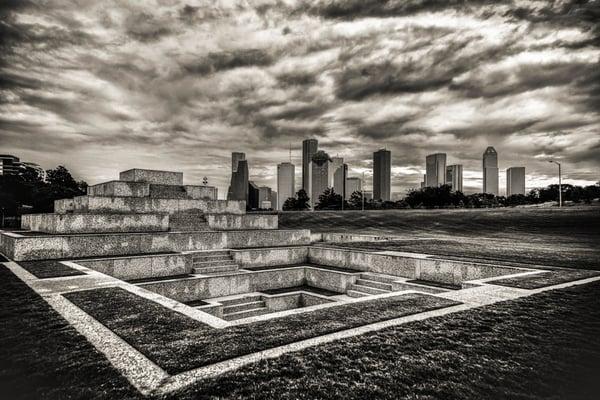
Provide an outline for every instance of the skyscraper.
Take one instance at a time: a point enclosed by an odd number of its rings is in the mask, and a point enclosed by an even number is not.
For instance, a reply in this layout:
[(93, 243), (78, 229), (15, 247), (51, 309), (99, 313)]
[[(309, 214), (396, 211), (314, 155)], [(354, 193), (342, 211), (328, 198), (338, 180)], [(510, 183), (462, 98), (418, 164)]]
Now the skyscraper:
[(391, 152), (381, 148), (379, 151), (373, 153), (373, 200), (390, 201), (391, 189)]
[(343, 163), (343, 158), (339, 157), (332, 157), (332, 161), (333, 183), (334, 192), (342, 196), (345, 196), (345, 181), (347, 177), (347, 173), (348, 165)]
[(238, 162), (242, 160), (245, 160), (245, 153), (239, 152), (233, 152), (232, 155), (232, 172), (236, 172), (238, 167)]
[(482, 164), (483, 168), (483, 193), (488, 193), (493, 194), (497, 196), (499, 194), (498, 173), (499, 173), (498, 166), (498, 155), (495, 149), (490, 146), (485, 151), (483, 154), (483, 160)]
[(446, 153), (437, 153), (426, 156), (426, 176), (425, 187), (438, 187), (446, 184)]
[(261, 186), (260, 188), (259, 186), (259, 195), (258, 204), (259, 208), (263, 209), (267, 209), (272, 208), (271, 200), (272, 190), (270, 187), (265, 186)]
[(294, 197), (295, 181), (295, 167), (293, 163), (285, 162), (277, 165), (277, 191), (278, 195), (277, 200), (277, 204), (273, 206), (278, 210), (283, 210), (283, 205), (288, 198)]
[(446, 171), (446, 184), (450, 186), (452, 191), (458, 191), (463, 192), (463, 166), (459, 164), (454, 164), (456, 165), (451, 165), (447, 166)]
[(360, 178), (356, 177), (349, 177), (346, 179), (345, 194), (345, 198), (349, 200), (351, 196), (354, 192), (363, 190), (362, 189), (362, 182)]
[(506, 182), (506, 197), (513, 195), (520, 194), (525, 195), (525, 167), (512, 167), (507, 169), (506, 174), (507, 177)]
[(303, 141), (302, 166), (302, 187), (307, 193), (310, 193), (310, 175), (311, 171), (310, 168), (310, 164), (312, 160), (313, 155), (318, 151), (318, 141), (315, 139), (307, 139)]
[(248, 201), (248, 179), (249, 177), (248, 164), (247, 160), (238, 160), (236, 166), (236, 170), (232, 172), (231, 181), (227, 197), (228, 200), (239, 200)]
[(319, 197), (326, 189), (330, 188), (332, 184), (330, 176), (331, 163), (331, 159), (327, 153), (323, 151), (317, 151), (312, 158), (310, 173), (310, 202), (313, 209), (319, 203)]

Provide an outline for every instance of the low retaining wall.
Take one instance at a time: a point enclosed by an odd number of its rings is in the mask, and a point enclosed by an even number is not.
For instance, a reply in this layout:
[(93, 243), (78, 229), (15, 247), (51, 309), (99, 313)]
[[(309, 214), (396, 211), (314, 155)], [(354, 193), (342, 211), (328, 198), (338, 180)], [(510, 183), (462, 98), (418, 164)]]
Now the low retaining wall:
[(337, 233), (322, 233), (320, 241), (327, 242), (335, 242), (339, 243), (352, 242), (372, 242), (381, 241), (396, 240), (398, 237), (390, 236), (367, 235), (359, 234)]
[(175, 252), (199, 250), (236, 249), (260, 247), (270, 247), (309, 244), (310, 231), (306, 230), (265, 230), (258, 234), (254, 231), (188, 232), (123, 233), (107, 234), (92, 234), (37, 236), (20, 236), (3, 234), (2, 251), (8, 257), (16, 261), (47, 259), (55, 259), (114, 256), (163, 252)]
[(431, 256), (415, 254), (411, 255), (407, 253), (399, 254), (371, 253), (354, 250), (310, 246), (308, 260), (312, 263), (349, 268), (367, 272), (372, 272), (414, 279), (419, 279), (428, 281), (458, 285), (465, 281), (517, 273), (526, 269), (516, 267), (498, 266), (484, 263), (448, 260), (441, 259)]
[(231, 254), (235, 262), (243, 268), (246, 267), (256, 267), (301, 264), (299, 263), (306, 263), (308, 259), (308, 246), (296, 246), (294, 247), (257, 248), (255, 249), (233, 250), (232, 249)]
[(229, 230), (252, 229), (258, 230), (271, 229), (278, 229), (278, 216), (274, 215), (256, 214), (257, 215), (247, 214), (242, 215), (224, 214), (208, 214), (206, 217), (210, 228), (218, 230)]
[(349, 286), (355, 282), (357, 278), (356, 274), (328, 270), (315, 268), (306, 268), (306, 283), (310, 286), (321, 288), (341, 293), (345, 293), (349, 288)]
[(87, 187), (87, 194), (91, 196), (118, 197), (145, 197), (149, 196), (149, 184), (144, 182), (113, 181), (107, 182)]
[(192, 259), (189, 255), (181, 254), (167, 254), (165, 255), (139, 256), (126, 258), (99, 259), (83, 260), (77, 261), (78, 264), (94, 270), (114, 277), (118, 279), (127, 280), (139, 279), (189, 274), (192, 270)]
[(83, 233), (126, 232), (164, 232), (169, 230), (169, 217), (165, 214), (29, 214), (22, 216), (22, 228), (37, 232), (56, 234)]

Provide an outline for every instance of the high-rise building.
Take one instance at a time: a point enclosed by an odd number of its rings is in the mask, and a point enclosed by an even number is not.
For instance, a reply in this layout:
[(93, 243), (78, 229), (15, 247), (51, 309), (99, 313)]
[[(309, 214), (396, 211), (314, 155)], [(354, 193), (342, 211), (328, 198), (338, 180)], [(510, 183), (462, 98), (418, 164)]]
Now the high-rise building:
[(313, 155), (318, 152), (318, 143), (317, 139), (307, 139), (302, 142), (303, 147), (302, 158), (302, 187), (307, 193), (310, 193), (310, 179), (311, 169), (310, 164), (312, 160)]
[(390, 201), (391, 189), (391, 152), (385, 149), (381, 149), (373, 153), (373, 200)]
[(426, 187), (426, 176), (424, 173), (423, 178), (423, 179), (420, 183), (420, 188), (422, 189)]
[(506, 197), (513, 195), (520, 194), (525, 195), (525, 167), (509, 167), (506, 172)]
[(295, 181), (295, 167), (293, 163), (285, 162), (277, 165), (277, 194), (278, 192), (277, 203), (273, 206), (278, 210), (283, 210), (283, 205), (288, 198), (294, 197)]
[(237, 200), (244, 201), (248, 202), (248, 189), (249, 185), (248, 183), (249, 175), (248, 164), (247, 160), (239, 160), (236, 165), (236, 171), (232, 171), (231, 181), (227, 197), (228, 200)]
[(499, 194), (498, 173), (499, 175), (498, 164), (498, 155), (495, 149), (490, 146), (485, 151), (483, 154), (483, 160), (482, 164), (483, 170), (483, 193), (493, 194), (497, 196)]
[(238, 167), (238, 162), (246, 159), (245, 157), (245, 153), (239, 152), (233, 152), (232, 155), (232, 172), (236, 172)]
[(356, 177), (349, 177), (346, 179), (345, 196), (346, 199), (350, 199), (351, 195), (355, 192), (359, 191), (359, 193), (362, 189), (362, 182), (360, 178)]
[(438, 187), (446, 184), (446, 153), (437, 153), (435, 154), (431, 154), (426, 156), (426, 176), (425, 187)]
[[(260, 190), (258, 186), (252, 181), (248, 181), (248, 192), (247, 209), (254, 210), (258, 209), (260, 205), (259, 200), (259, 196)], [(238, 165), (238, 167), (242, 167), (242, 161)]]
[(0, 155), (0, 175), (20, 175), (24, 171), (24, 167), (19, 158), (11, 155)]
[(313, 209), (318, 203), (319, 197), (324, 191), (332, 186), (330, 169), (332, 164), (331, 159), (327, 153), (323, 151), (317, 151), (312, 158), (309, 178), (310, 176), (310, 204)]
[(334, 192), (344, 197), (345, 197), (345, 186), (347, 175), (348, 168), (347, 164), (343, 164), (343, 158), (339, 157), (332, 157), (333, 186)]
[(258, 202), (259, 208), (264, 209), (268, 209), (272, 207), (271, 202), (272, 189), (269, 187), (265, 186), (261, 186), (260, 188), (259, 186), (259, 197)]
[(460, 164), (451, 165), (447, 166), (446, 171), (446, 184), (450, 186), (452, 191), (458, 191), (463, 192), (463, 166)]
[(271, 192), (271, 208), (275, 209), (277, 206), (278, 199), (278, 195), (277, 191), (273, 190)]

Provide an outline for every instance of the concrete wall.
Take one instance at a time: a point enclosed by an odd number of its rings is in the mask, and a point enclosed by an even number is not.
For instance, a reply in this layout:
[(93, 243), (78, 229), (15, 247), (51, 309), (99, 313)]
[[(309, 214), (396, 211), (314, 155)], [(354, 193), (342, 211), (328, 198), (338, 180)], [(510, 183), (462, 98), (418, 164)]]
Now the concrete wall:
[(304, 281), (304, 268), (300, 267), (273, 271), (261, 271), (223, 276), (212, 276), (139, 284), (146, 289), (181, 302), (185, 302), (246, 293), (263, 290), (283, 288), (302, 285)]
[(308, 259), (308, 246), (296, 246), (294, 247), (286, 247), (264, 248), (237, 250), (232, 250), (231, 254), (235, 262), (242, 267), (259, 267), (266, 266), (289, 265), (304, 263), (306, 263)]
[(27, 260), (113, 256), (175, 251), (212, 250), (234, 248), (269, 247), (309, 244), (309, 230), (264, 230), (259, 235), (254, 231), (189, 232), (126, 233), (65, 235), (7, 238), (5, 245), (5, 254), (16, 261)]
[(322, 233), (321, 241), (326, 242), (335, 242), (339, 243), (350, 242), (370, 242), (392, 240), (397, 239), (397, 237), (389, 236), (365, 235), (358, 234), (338, 233)]
[(127, 280), (178, 275), (191, 273), (192, 269), (192, 259), (189, 255), (177, 254), (168, 254), (166, 255), (156, 255), (141, 257), (141, 256), (125, 258), (111, 259), (102, 259), (82, 260), (76, 263), (86, 267), (119, 279)]
[(183, 173), (181, 172), (164, 171), (141, 169), (133, 169), (125, 171), (119, 173), (119, 181), (145, 182), (154, 184), (175, 185), (183, 185)]
[(265, 296), (264, 300), (267, 308), (272, 312), (274, 312), (312, 306), (332, 302), (332, 300), (305, 293), (297, 293), (293, 294), (283, 294), (271, 296)]
[(206, 217), (210, 228), (217, 230), (233, 230), (254, 229), (258, 230), (269, 229), (278, 229), (278, 215), (258, 214), (247, 214), (243, 215), (223, 214), (208, 214)]
[(498, 266), (484, 263), (448, 260), (444, 260), (431, 256), (413, 255), (396, 255), (376, 253), (369, 253), (361, 251), (311, 246), (309, 250), (309, 262), (317, 264), (345, 267), (362, 271), (380, 273), (414, 279), (420, 279), (428, 281), (458, 285), (465, 281), (470, 280), (517, 273), (524, 270), (515, 267)]
[(356, 283), (357, 275), (348, 273), (308, 267), (306, 270), (306, 283), (310, 286), (329, 290), (342, 293), (345, 293), (351, 284)]
[(84, 233), (125, 232), (163, 232), (169, 230), (169, 217), (165, 214), (30, 214), (22, 216), (22, 228), (38, 232), (57, 234)]
[(78, 196), (71, 200), (59, 200), (55, 201), (55, 212), (60, 213), (64, 213), (70, 211), (81, 213), (156, 213), (165, 213), (186, 212), (199, 210), (206, 213), (219, 214), (223, 213), (234, 214), (245, 214), (245, 202), (241, 201), (211, 200), (177, 199), (171, 199), (127, 197), (106, 197)]
[(184, 189), (189, 197), (193, 199), (200, 199), (217, 200), (218, 196), (218, 190), (216, 187), (208, 186), (184, 185)]
[(145, 197), (149, 196), (149, 184), (144, 182), (109, 181), (109, 182), (103, 183), (87, 187), (87, 194), (91, 196), (118, 197)]

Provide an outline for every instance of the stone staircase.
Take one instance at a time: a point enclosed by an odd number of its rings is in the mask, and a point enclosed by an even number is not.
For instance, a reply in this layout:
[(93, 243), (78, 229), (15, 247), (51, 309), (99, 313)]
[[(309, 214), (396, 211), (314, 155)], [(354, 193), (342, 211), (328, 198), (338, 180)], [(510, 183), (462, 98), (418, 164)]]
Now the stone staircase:
[(223, 309), (223, 319), (228, 320), (228, 321), (242, 319), (269, 313), (269, 310), (261, 296), (250, 296), (242, 298), (222, 301)]
[(193, 266), (192, 268), (194, 273), (206, 275), (226, 273), (237, 271), (239, 267), (234, 261), (232, 256), (229, 250), (218, 250), (214, 251), (206, 251), (195, 253), (192, 257)]
[(374, 274), (364, 273), (366, 274), (360, 274), (359, 279), (357, 279), (355, 283), (350, 285), (350, 289), (347, 290), (346, 294), (351, 297), (362, 297), (370, 295), (374, 295), (392, 292), (392, 285), (391, 283), (395, 278)]

